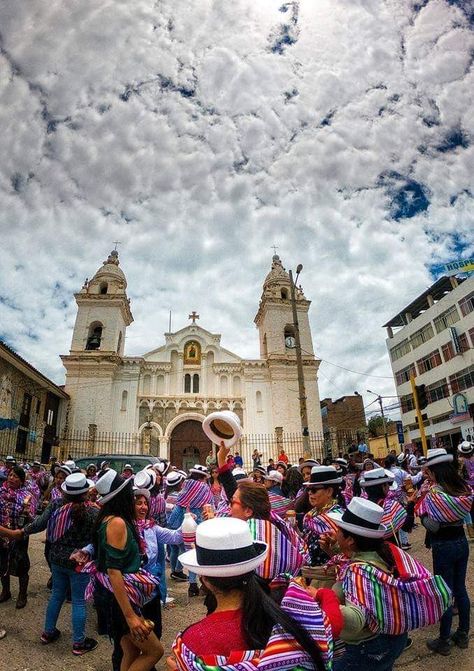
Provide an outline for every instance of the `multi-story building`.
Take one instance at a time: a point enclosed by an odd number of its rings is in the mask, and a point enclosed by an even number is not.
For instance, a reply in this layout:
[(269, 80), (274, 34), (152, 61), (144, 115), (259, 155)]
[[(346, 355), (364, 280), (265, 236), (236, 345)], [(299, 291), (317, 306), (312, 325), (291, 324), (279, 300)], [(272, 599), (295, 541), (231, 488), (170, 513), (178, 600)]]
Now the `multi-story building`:
[(336, 456), (340, 452), (344, 453), (347, 452), (352, 443), (358, 443), (360, 439), (364, 437), (366, 432), (366, 420), (362, 396), (357, 394), (340, 397), (334, 401), (330, 398), (326, 398), (321, 401), (321, 412), (325, 442), (327, 446), (331, 450), (332, 456)]
[(473, 435), (474, 397), (474, 276), (466, 277), (442, 277), (385, 324), (388, 333), (387, 344), (400, 403), (403, 423), (409, 430), (411, 442), (419, 443), (420, 433), (416, 420), (409, 375), (416, 375), (416, 385), (425, 384), (428, 404), (423, 414), (426, 435), (431, 446), (440, 445), (455, 447), (462, 438)]
[(46, 377), (4, 343), (0, 341), (0, 453), (4, 458), (8, 453), (20, 460), (23, 457), (30, 459), (35, 458), (45, 463), (49, 460), (53, 445), (55, 445), (66, 416), (68, 400), (68, 394)]

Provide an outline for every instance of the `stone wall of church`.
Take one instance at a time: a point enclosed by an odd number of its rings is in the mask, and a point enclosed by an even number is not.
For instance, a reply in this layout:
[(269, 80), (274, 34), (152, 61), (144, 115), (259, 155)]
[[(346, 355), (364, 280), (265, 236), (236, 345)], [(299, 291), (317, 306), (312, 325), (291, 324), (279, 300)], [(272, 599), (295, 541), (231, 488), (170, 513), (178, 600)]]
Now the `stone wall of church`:
[(113, 306), (103, 305), (98, 298), (96, 303), (78, 310), (76, 322), (74, 329), (71, 347), (71, 351), (85, 351), (90, 325), (95, 322), (102, 324), (103, 328), (100, 349), (103, 351), (117, 351), (118, 347), (119, 334), (124, 330), (124, 325), (120, 310)]

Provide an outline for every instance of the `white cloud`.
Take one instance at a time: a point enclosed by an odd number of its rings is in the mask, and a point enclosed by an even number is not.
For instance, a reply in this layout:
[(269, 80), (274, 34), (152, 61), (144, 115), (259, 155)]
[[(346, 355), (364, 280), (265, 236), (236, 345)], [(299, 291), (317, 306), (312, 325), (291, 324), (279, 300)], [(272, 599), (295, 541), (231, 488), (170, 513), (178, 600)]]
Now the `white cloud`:
[[(258, 356), (258, 340), (253, 321), (275, 243), (285, 265), (305, 264), (301, 282), (312, 303), (311, 318), (316, 351), (325, 360), (383, 377), (368, 379), (322, 363), (320, 385), (323, 397), (372, 388), (385, 394), (394, 393), (382, 324), (431, 282), (428, 264), (450, 259), (454, 233), (472, 245), (473, 83), (470, 69), (474, 36), (462, 8), (443, 0), (433, 0), (420, 9), (414, 1), (365, 0), (237, 1), (226, 3), (208, 0), (144, 2), (84, 0), (75, 3), (5, 0), (0, 7), (0, 150), (2, 157), (0, 172), (2, 257), (0, 275), (0, 334), (21, 354), (60, 383), (64, 378), (58, 354), (68, 352), (75, 315), (74, 292), (94, 273), (117, 239), (135, 319), (127, 337), (126, 352), (138, 355), (159, 345), (173, 307), (173, 328), (184, 326), (189, 311), (197, 309), (203, 326), (223, 334), (222, 344), (243, 356)], [(418, 185), (426, 201), (422, 209), (404, 218), (416, 191)], [(463, 137), (464, 146), (456, 145), (452, 138)]]

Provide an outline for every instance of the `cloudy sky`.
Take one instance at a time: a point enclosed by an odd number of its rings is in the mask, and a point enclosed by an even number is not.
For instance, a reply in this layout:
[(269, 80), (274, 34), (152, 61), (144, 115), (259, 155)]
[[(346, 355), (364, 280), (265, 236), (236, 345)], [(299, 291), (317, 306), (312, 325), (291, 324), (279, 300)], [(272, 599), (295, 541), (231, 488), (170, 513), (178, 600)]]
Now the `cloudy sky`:
[(286, 268), (304, 265), (300, 283), (311, 302), (311, 320), (315, 349), (321, 360), (320, 395), (336, 397), (359, 390), (370, 404), (367, 387), (387, 396), (395, 394), (382, 325), (433, 281), (438, 264), (473, 253), (474, 96), (474, 9), (472, 1), (424, 0), (257, 0), (28, 0), (2, 0), (0, 7), (0, 337), (57, 383), (65, 382), (59, 355), (69, 350), (76, 309), (72, 294), (97, 270), (117, 239), (135, 321), (128, 331), (126, 354), (140, 354), (161, 345), (171, 307), (175, 331), (186, 324), (189, 311), (199, 311), (201, 326), (222, 334), (222, 345), (244, 357), (258, 357), (258, 339), (253, 320), (275, 244)]

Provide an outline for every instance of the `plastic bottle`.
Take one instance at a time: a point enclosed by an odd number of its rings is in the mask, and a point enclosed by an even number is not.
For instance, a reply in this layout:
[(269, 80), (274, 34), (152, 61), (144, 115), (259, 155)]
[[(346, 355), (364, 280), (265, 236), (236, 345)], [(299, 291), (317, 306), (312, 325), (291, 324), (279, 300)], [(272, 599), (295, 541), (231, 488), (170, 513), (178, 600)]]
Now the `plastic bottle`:
[(184, 519), (181, 528), (182, 533), (183, 537), (183, 541), (186, 549), (191, 549), (194, 547), (196, 536), (196, 532), (197, 524), (192, 514), (188, 509), (184, 516)]

